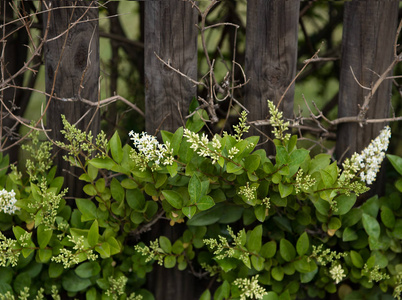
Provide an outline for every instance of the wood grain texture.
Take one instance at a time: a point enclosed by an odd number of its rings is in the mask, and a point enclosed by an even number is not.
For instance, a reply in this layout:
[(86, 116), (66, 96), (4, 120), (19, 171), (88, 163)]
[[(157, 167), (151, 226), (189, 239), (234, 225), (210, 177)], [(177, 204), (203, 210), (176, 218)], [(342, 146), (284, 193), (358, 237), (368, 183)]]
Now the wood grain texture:
[[(358, 82), (365, 87), (370, 87), (378, 78), (378, 74), (382, 74), (393, 61), (393, 45), (397, 27), (398, 1), (379, 2), (370, 0), (371, 1), (353, 1), (345, 3), (344, 16), (344, 27), (342, 43), (342, 50), (338, 117), (357, 116), (359, 112), (359, 105), (363, 104), (364, 98), (369, 92), (361, 87), (354, 78), (351, 69), (352, 68)], [(375, 138), (386, 124), (380, 123), (365, 125), (361, 127), (355, 123), (339, 125), (337, 134), (336, 154), (338, 158), (350, 157), (355, 152), (359, 152), (369, 144), (371, 140)], [(369, 109), (366, 115), (367, 118), (384, 118), (389, 116), (392, 82), (386, 79), (380, 87), (370, 102)]]
[[(144, 22), (145, 90), (146, 131), (150, 134), (155, 134), (160, 130), (175, 131), (178, 127), (183, 125), (183, 118), (187, 115), (190, 102), (196, 95), (196, 87), (187, 79), (179, 75), (165, 66), (157, 58), (154, 53), (173, 66), (193, 79), (197, 79), (197, 37), (198, 31), (195, 25), (197, 21), (197, 12), (192, 8), (190, 3), (179, 0), (166, 0), (162, 1), (146, 1)], [(174, 300), (184, 300), (199, 299), (199, 286), (194, 283), (194, 276), (185, 271), (180, 272), (177, 268), (167, 269), (160, 267), (155, 267), (153, 271), (147, 278), (147, 288), (154, 294), (155, 299)], [(173, 241), (182, 235), (183, 231), (176, 224), (173, 228), (166, 221), (162, 220), (153, 226), (148, 238), (152, 240), (162, 235), (166, 236)]]
[(192, 8), (190, 3), (179, 0), (167, 0), (163, 1), (145, 1), (145, 16), (144, 25), (145, 77), (146, 124), (146, 131), (150, 134), (155, 134), (158, 128), (173, 131), (183, 124), (183, 118), (187, 115), (189, 104), (196, 95), (196, 87), (187, 79), (179, 75), (165, 66), (157, 58), (154, 53), (166, 61), (170, 61), (170, 64), (193, 79), (197, 79), (197, 29), (195, 25), (197, 21), (197, 12)]
[[(247, 17), (245, 63), (245, 72), (250, 81), (245, 87), (245, 105), (250, 111), (248, 118), (251, 121), (261, 119), (265, 119), (268, 115), (267, 100), (272, 100), (276, 105), (296, 74), (298, 35), (298, 21), (300, 1), (281, 1), (249, 0), (247, 3)], [(284, 116), (291, 117), (293, 112), (294, 84), (288, 91), (279, 108), (284, 111)], [(267, 126), (258, 128), (267, 134), (270, 134), (270, 128)], [(251, 130), (250, 135), (258, 135), (257, 131)], [(266, 150), (271, 143), (266, 143)]]
[[(72, 98), (79, 99), (79, 97), (96, 102), (98, 98), (99, 64), (98, 9), (96, 2), (92, 1), (47, 1), (55, 9), (51, 10), (49, 32), (48, 37), (50, 41), (46, 42), (44, 50), (46, 86), (46, 92), (62, 98)], [(52, 130), (50, 135), (53, 140), (64, 140), (60, 130), (62, 129), (61, 114), (64, 114), (70, 123), (75, 124), (89, 110), (88, 114), (76, 125), (82, 130), (91, 130), (95, 137), (99, 130), (99, 112), (95, 112), (95, 108), (91, 108), (78, 101), (72, 102), (65, 102), (52, 98), (47, 112), (47, 127)], [(69, 175), (70, 171), (73, 175), (77, 171), (70, 167), (62, 158), (62, 151), (55, 156), (55, 163), (58, 167), (59, 172), (64, 169), (68, 171), (61, 174), (66, 176), (65, 184), (75, 196), (83, 189), (77, 188), (81, 185), (74, 176)], [(73, 24), (85, 14), (81, 20), (89, 20), (89, 21)], [(44, 29), (47, 25), (47, 13), (44, 18)], [(72, 7), (68, 8), (56, 9), (59, 7)], [(68, 29), (68, 33), (64, 33)]]

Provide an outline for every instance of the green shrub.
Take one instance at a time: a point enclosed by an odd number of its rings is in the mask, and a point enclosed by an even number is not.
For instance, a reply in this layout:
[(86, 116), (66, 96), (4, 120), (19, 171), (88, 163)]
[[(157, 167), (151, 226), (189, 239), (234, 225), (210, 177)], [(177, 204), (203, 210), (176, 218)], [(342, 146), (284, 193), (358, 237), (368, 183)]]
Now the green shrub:
[[(242, 115), (233, 135), (213, 136), (212, 140), (198, 132), (202, 127), (201, 109), (187, 122), (186, 129), (180, 128), (174, 133), (162, 131), (163, 144), (147, 134), (130, 133), (134, 146), (122, 145), (117, 132), (108, 142), (102, 133), (92, 144), (93, 137), (78, 130), (64, 119), (66, 143), (57, 143), (70, 153), (64, 158), (82, 170), (81, 180), (86, 183), (83, 190), (89, 197), (75, 199), (74, 205), (66, 203), (62, 177), (56, 177), (56, 167), (50, 167), (50, 142), (39, 142), (35, 133), (32, 146), (24, 148), (32, 154), (32, 159), (26, 161), (27, 173), (25, 177), (14, 167), (7, 171), (8, 158), (0, 156), (0, 185), (3, 189), (0, 196), (0, 299), (40, 299), (47, 295), (57, 298), (60, 292), (70, 297), (86, 294), (86, 299), (153, 299), (151, 293), (143, 288), (145, 277), (155, 262), (167, 268), (187, 269), (190, 265), (217, 278), (221, 285), (214, 291), (206, 290), (199, 299), (291, 299), (307, 297), (325, 298), (328, 293), (337, 293), (343, 299), (363, 299), (369, 290), (371, 299), (376, 299), (389, 292), (399, 300), (402, 288), (402, 210), (401, 205), (402, 177), (397, 180), (394, 188), (389, 190), (387, 197), (372, 197), (361, 205), (356, 205), (357, 196), (367, 191), (384, 157), (390, 135), (388, 126), (361, 154), (356, 154), (344, 161), (342, 170), (326, 153), (311, 157), (308, 149), (297, 149), (297, 137), (289, 134), (280, 112), (269, 102), (271, 123), (274, 127), (276, 155), (272, 161), (263, 150), (255, 150), (259, 137), (242, 137), (247, 131), (246, 114)], [(134, 243), (133, 236), (138, 238), (162, 217), (169, 218), (171, 225), (184, 222), (188, 225), (182, 237), (173, 241), (163, 236), (147, 245), (142, 242)], [(402, 175), (402, 157), (387, 155), (397, 172)]]

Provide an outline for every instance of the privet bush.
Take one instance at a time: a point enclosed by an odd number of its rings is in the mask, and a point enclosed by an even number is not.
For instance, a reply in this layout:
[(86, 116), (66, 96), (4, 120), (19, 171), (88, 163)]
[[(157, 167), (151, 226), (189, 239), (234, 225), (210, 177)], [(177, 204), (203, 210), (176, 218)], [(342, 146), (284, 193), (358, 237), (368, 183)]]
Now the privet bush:
[[(402, 211), (401, 204), (402, 176), (388, 189), (388, 195), (382, 198), (372, 197), (357, 207), (355, 198), (368, 190), (367, 185), (373, 182), (385, 154), (390, 136), (390, 127), (385, 127), (374, 141), (360, 154), (355, 154), (339, 168), (327, 153), (311, 157), (308, 149), (297, 149), (297, 136), (291, 136), (280, 112), (269, 102), (271, 122), (274, 127), (276, 157), (271, 161), (263, 150), (255, 150), (259, 137), (242, 137), (248, 129), (244, 112), (233, 134), (214, 135), (211, 139), (200, 133), (206, 113), (200, 109), (187, 123), (187, 128), (180, 128), (174, 133), (162, 132), (163, 145), (153, 136), (131, 132), (131, 145), (122, 146), (119, 136), (115, 134), (108, 142), (102, 133), (92, 143), (93, 137), (77, 129), (64, 120), (64, 133), (68, 142), (57, 145), (69, 151), (66, 160), (82, 170), (81, 180), (85, 182), (84, 191), (88, 197), (75, 199), (75, 203), (66, 203), (62, 177), (55, 177), (57, 167), (51, 167), (49, 142), (40, 142), (34, 133), (31, 146), (24, 147), (33, 157), (26, 161), (26, 174), (22, 175), (14, 166), (8, 166), (8, 157), (1, 157), (0, 170), (0, 266), (0, 299), (41, 299), (45, 297), (59, 298), (62, 293), (74, 298), (85, 294), (87, 299), (154, 299), (150, 292), (142, 289), (147, 274), (155, 263), (170, 268), (201, 270), (216, 279), (219, 284), (216, 290), (205, 290), (199, 299), (291, 299), (307, 297), (325, 297), (334, 292), (344, 299), (372, 299), (401, 298), (402, 284)], [(181, 238), (172, 241), (163, 235), (148, 244), (134, 242), (160, 217), (169, 218), (171, 226), (185, 221), (187, 228)], [(402, 158), (389, 154), (389, 159), (398, 173), (402, 175)]]

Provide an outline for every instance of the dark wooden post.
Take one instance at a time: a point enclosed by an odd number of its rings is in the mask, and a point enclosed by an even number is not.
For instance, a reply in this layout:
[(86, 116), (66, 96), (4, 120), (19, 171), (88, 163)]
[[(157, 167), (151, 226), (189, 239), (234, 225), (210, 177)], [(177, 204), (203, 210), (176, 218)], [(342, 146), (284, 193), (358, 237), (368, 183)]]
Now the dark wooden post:
[[(45, 60), (46, 84), (46, 92), (52, 95), (52, 99), (48, 97), (49, 105), (47, 112), (47, 127), (52, 130), (50, 135), (53, 140), (64, 140), (60, 132), (62, 128), (61, 115), (64, 114), (69, 122), (76, 125), (82, 130), (91, 130), (94, 136), (99, 132), (99, 113), (96, 108), (83, 104), (79, 99), (86, 99), (94, 102), (98, 101), (99, 63), (98, 11), (97, 1), (46, 1), (47, 6), (51, 5), (48, 40), (45, 44), (44, 56)], [(60, 173), (63, 168), (68, 171), (62, 173), (65, 178), (65, 182), (74, 196), (80, 193), (79, 183), (73, 175), (75, 171), (62, 157), (62, 152), (54, 158)], [(58, 100), (57, 98), (72, 99), (77, 100), (72, 102)], [(44, 18), (44, 28), (48, 27), (47, 20), (47, 13)], [(86, 22), (76, 22), (80, 20)], [(56, 9), (62, 7), (67, 8)]]
[[(359, 114), (359, 105), (364, 104), (364, 98), (370, 91), (361, 87), (370, 87), (378, 78), (378, 74), (382, 74), (390, 65), (393, 59), (393, 46), (396, 33), (398, 13), (398, 1), (377, 2), (379, 1), (353, 1), (345, 3), (344, 14), (344, 29), (343, 33), (339, 99), (338, 117), (355, 116)], [(336, 154), (338, 159), (349, 157), (355, 152), (359, 152), (369, 144), (371, 140), (377, 136), (386, 123), (369, 124), (361, 127), (356, 123), (340, 124), (337, 133)], [(388, 117), (390, 107), (392, 80), (386, 80), (380, 86), (370, 103), (366, 117), (370, 119)], [(377, 184), (371, 189), (375, 192), (380, 192), (381, 183), (377, 180)]]
[(146, 112), (146, 129), (149, 134), (155, 134), (158, 129), (174, 130), (183, 125), (183, 119), (188, 112), (189, 103), (196, 94), (196, 88), (193, 83), (166, 67), (155, 55), (156, 54), (164, 60), (190, 77), (196, 80), (197, 74), (197, 29), (195, 25), (197, 21), (197, 12), (191, 7), (191, 3), (178, 0), (166, 0), (164, 1), (145, 1), (145, 8), (144, 32), (145, 70), (145, 90)]
[[(196, 87), (189, 81), (168, 68), (154, 55), (156, 54), (164, 60), (190, 77), (196, 80), (197, 74), (197, 29), (195, 25), (197, 21), (197, 11), (191, 7), (191, 3), (178, 0), (166, 0), (162, 1), (145, 1), (144, 31), (145, 73), (146, 131), (150, 134), (155, 134), (161, 129), (172, 131), (183, 125), (183, 120), (188, 112), (188, 108), (192, 98), (196, 96)], [(174, 300), (183, 300), (196, 299), (199, 288), (194, 284), (194, 277), (186, 271), (180, 272), (177, 268), (167, 269), (154, 265), (154, 270), (148, 277), (147, 288), (153, 292), (155, 299)], [(161, 235), (165, 235), (174, 241), (183, 233), (177, 226), (171, 227), (168, 222), (163, 220), (153, 226), (150, 235), (151, 240)]]
[[(247, 17), (245, 63), (245, 71), (250, 81), (245, 87), (245, 106), (250, 112), (248, 117), (249, 121), (265, 119), (268, 115), (267, 100), (272, 100), (276, 105), (296, 74), (298, 35), (298, 21), (300, 1), (281, 1), (249, 0), (247, 3)], [(284, 117), (291, 117), (293, 112), (294, 85), (287, 92), (279, 108), (284, 111)], [(269, 127), (259, 127), (266, 134), (270, 133)], [(258, 131), (250, 130), (251, 135), (259, 135)], [(272, 146), (270, 142), (263, 146), (268, 149)]]

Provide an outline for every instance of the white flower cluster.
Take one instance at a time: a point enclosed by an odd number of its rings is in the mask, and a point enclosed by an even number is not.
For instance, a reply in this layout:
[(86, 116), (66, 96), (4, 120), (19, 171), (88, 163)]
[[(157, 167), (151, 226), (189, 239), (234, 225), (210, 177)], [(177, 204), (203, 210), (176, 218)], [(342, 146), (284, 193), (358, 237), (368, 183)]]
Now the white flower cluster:
[(360, 154), (355, 153), (352, 157), (351, 160), (357, 170), (360, 171), (360, 177), (362, 181), (370, 185), (375, 181), (376, 175), (380, 168), (382, 162), (385, 156), (385, 153), (388, 148), (389, 142), (391, 135), (391, 131), (389, 126), (385, 126), (385, 128), (380, 132), (379, 136), (374, 139)]
[(7, 190), (3, 189), (0, 192), (0, 211), (3, 211), (4, 213), (12, 215), (13, 214), (18, 210), (20, 209), (16, 206), (15, 205), (17, 201), (15, 197), (15, 193), (12, 189), (9, 193)]
[(346, 278), (346, 276), (342, 267), (340, 264), (336, 264), (331, 267), (330, 271), (329, 271), (332, 278), (335, 282), (337, 284), (341, 281), (342, 281), (345, 276)]
[(245, 278), (238, 278), (232, 283), (235, 285), (240, 289), (242, 293), (240, 296), (240, 300), (246, 300), (248, 296), (252, 299), (263, 299), (264, 295), (268, 294), (267, 293), (265, 289), (259, 285), (258, 280), (258, 276), (260, 275), (255, 275), (257, 276), (253, 276), (251, 279)]
[[(161, 165), (173, 165), (173, 154), (172, 156), (173, 149), (170, 148), (170, 143), (168, 142), (165, 144), (160, 144), (157, 140), (155, 136), (151, 136), (144, 132), (140, 134), (133, 131), (132, 130), (129, 134), (131, 140), (133, 140), (134, 144), (138, 150), (142, 159), (143, 159), (145, 164), (153, 161), (155, 169)], [(141, 169), (145, 170), (145, 166)]]

